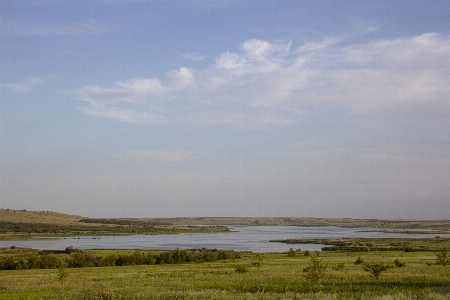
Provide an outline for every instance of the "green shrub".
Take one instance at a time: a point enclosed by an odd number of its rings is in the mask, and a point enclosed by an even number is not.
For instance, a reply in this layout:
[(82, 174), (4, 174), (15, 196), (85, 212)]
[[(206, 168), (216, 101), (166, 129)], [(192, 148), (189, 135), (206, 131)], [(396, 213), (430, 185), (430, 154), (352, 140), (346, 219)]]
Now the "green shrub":
[(394, 261), (394, 265), (397, 267), (404, 267), (407, 265), (404, 263), (399, 261), (399, 259), (395, 259)]
[(355, 262), (354, 264), (356, 265), (360, 265), (364, 263), (364, 260), (360, 257), (358, 257)]
[(239, 266), (235, 267), (235, 272), (238, 273), (247, 273), (249, 271), (248, 267), (244, 266), (240, 265), (242, 266)]
[(383, 272), (394, 266), (392, 266), (387, 264), (383, 262), (373, 262), (371, 263), (363, 263), (362, 266), (364, 270), (364, 271), (368, 272), (374, 277), (377, 279), (378, 279), (382, 272)]
[(67, 265), (65, 261), (63, 260), (62, 259), (60, 266), (59, 265), (57, 276), (59, 281), (63, 281), (64, 279), (68, 277), (69, 273), (67, 269)]
[(295, 257), (297, 253), (295, 252), (293, 248), (289, 248), (291, 249), (287, 252), (288, 257)]
[(437, 265), (441, 265), (445, 267), (446, 265), (450, 264), (450, 260), (448, 256), (448, 252), (446, 248), (444, 248), (444, 250), (437, 254), (436, 255), (436, 263)]
[(313, 283), (317, 283), (321, 281), (324, 278), (327, 267), (327, 264), (322, 261), (322, 259), (319, 259), (315, 256), (311, 256), (310, 261), (307, 266), (302, 270), (307, 274), (303, 275), (307, 280), (308, 280)]

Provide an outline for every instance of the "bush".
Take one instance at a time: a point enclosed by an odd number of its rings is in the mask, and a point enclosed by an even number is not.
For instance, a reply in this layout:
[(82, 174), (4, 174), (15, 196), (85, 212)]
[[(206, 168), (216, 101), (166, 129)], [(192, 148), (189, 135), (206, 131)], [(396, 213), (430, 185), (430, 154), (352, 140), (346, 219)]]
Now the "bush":
[(40, 256), (40, 268), (43, 269), (56, 269), (60, 264), (60, 260), (57, 256), (48, 254), (46, 254)]
[(310, 261), (307, 266), (303, 270), (306, 274), (303, 276), (308, 280), (313, 283), (317, 283), (321, 281), (324, 278), (327, 266), (326, 262), (325, 264), (321, 259), (319, 259), (315, 256), (311, 256)]
[(377, 279), (378, 279), (382, 272), (383, 272), (389, 269), (390, 268), (392, 268), (392, 266), (384, 263), (385, 262), (375, 262), (377, 263), (371, 262), (373, 263), (364, 263), (362, 264), (364, 271), (368, 272), (374, 277)]
[(358, 257), (355, 262), (354, 264), (356, 265), (360, 265), (364, 263), (364, 260), (360, 257)]
[(238, 273), (245, 273), (249, 271), (248, 267), (244, 266), (238, 266), (235, 268), (235, 272)]
[(394, 261), (394, 265), (397, 267), (404, 267), (407, 265), (404, 263), (399, 261), (399, 259), (395, 259)]
[(63, 281), (64, 279), (68, 277), (69, 273), (67, 269), (67, 265), (65, 261), (63, 260), (62, 260), (60, 265), (58, 269), (58, 272), (57, 276), (59, 281)]
[(288, 257), (295, 257), (297, 253), (295, 252), (293, 248), (289, 248), (291, 249), (287, 252)]
[(444, 250), (436, 255), (436, 263), (437, 265), (441, 265), (445, 267), (446, 265), (450, 264), (450, 260), (448, 256), (448, 252), (447, 249), (444, 248)]

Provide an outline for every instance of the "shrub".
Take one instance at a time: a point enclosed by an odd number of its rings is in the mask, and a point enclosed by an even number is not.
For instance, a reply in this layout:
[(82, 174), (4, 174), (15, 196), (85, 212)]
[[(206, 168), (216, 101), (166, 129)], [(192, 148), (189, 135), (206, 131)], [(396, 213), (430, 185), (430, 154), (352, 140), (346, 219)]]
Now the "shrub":
[(306, 274), (303, 276), (308, 280), (313, 283), (317, 283), (321, 281), (324, 278), (327, 266), (326, 262), (325, 264), (321, 259), (319, 259), (315, 256), (311, 256), (310, 261), (307, 266), (303, 270)]
[(364, 260), (360, 257), (358, 257), (355, 262), (354, 264), (356, 265), (360, 265), (364, 263)]
[(310, 251), (306, 250), (304, 253), (304, 256), (310, 256)]
[(407, 265), (404, 263), (399, 261), (399, 259), (395, 259), (394, 261), (394, 265), (397, 267), (404, 267)]
[(441, 265), (445, 267), (446, 265), (450, 264), (450, 260), (448, 256), (448, 252), (446, 248), (444, 248), (444, 250), (440, 253), (436, 254), (436, 263), (437, 265)]
[(244, 266), (239, 266), (235, 267), (235, 272), (238, 273), (247, 273), (249, 271), (248, 267)]
[(63, 260), (62, 259), (60, 266), (59, 265), (57, 276), (59, 281), (63, 281), (64, 279), (68, 277), (69, 273), (67, 269), (67, 265), (65, 261)]
[(392, 268), (392, 266), (384, 263), (385, 262), (373, 262), (371, 263), (363, 263), (362, 266), (364, 270), (365, 271), (370, 273), (371, 275), (377, 279), (378, 279), (382, 272), (383, 272), (389, 269), (390, 268)]
[(296, 255), (296, 251), (293, 250), (293, 248), (289, 248), (291, 249), (287, 252), (288, 257), (295, 257)]
[(48, 254), (44, 254), (46, 255), (41, 255), (40, 260), (40, 268), (43, 269), (53, 269), (57, 268), (60, 264), (60, 260), (57, 256)]

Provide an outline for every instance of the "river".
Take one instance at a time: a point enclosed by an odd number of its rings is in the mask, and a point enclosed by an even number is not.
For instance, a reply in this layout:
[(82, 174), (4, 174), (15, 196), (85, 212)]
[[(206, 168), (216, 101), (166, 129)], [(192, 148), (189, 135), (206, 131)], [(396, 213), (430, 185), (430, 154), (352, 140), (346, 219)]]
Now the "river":
[[(0, 247), (9, 247), (13, 246), (47, 250), (62, 250), (70, 246), (81, 249), (159, 249), (172, 250), (177, 248), (184, 249), (202, 248), (259, 252), (287, 252), (290, 248), (313, 251), (319, 251), (326, 245), (308, 244), (289, 244), (269, 242), (271, 240), (293, 239), (297, 238), (310, 239), (359, 238), (433, 238), (436, 234), (407, 234), (372, 232), (376, 230), (385, 230), (387, 229), (367, 228), (316, 227), (278, 226), (229, 226), (234, 232), (218, 233), (207, 233), (160, 235), (107, 236), (82, 236), (25, 240), (14, 240), (0, 241)], [(450, 237), (445, 234), (440, 237)]]

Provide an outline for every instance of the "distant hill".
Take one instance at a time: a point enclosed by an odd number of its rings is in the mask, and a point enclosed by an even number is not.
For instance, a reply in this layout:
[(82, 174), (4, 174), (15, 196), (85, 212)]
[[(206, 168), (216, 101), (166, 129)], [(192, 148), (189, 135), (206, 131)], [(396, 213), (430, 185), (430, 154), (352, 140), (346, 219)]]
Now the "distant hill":
[(70, 225), (79, 225), (79, 221), (84, 217), (55, 212), (49, 211), (32, 211), (22, 210), (6, 209), (2, 208), (0, 211), (0, 221), (9, 222), (39, 223), (47, 224)]
[(409, 229), (436, 229), (450, 231), (450, 220), (394, 220), (372, 219), (332, 218), (281, 217), (198, 217), (186, 218), (182, 217), (178, 218), (102, 218), (90, 219), (85, 217), (48, 211), (35, 211), (4, 209), (0, 209), (0, 221), (9, 222), (40, 223), (46, 224), (69, 225), (80, 225), (80, 220), (84, 220), (83, 226), (93, 226), (118, 224), (126, 221), (132, 224), (138, 223), (157, 224), (190, 225), (233, 225), (256, 226), (328, 226), (374, 228)]
[(404, 229), (436, 229), (450, 231), (450, 220), (394, 220), (372, 219), (331, 218), (290, 217), (197, 217), (195, 218), (157, 218), (141, 219), (153, 222), (166, 222), (178, 225), (231, 225), (254, 226), (293, 226), (312, 227), (331, 226), (353, 228), (359, 227), (362, 228), (386, 228), (403, 230)]

